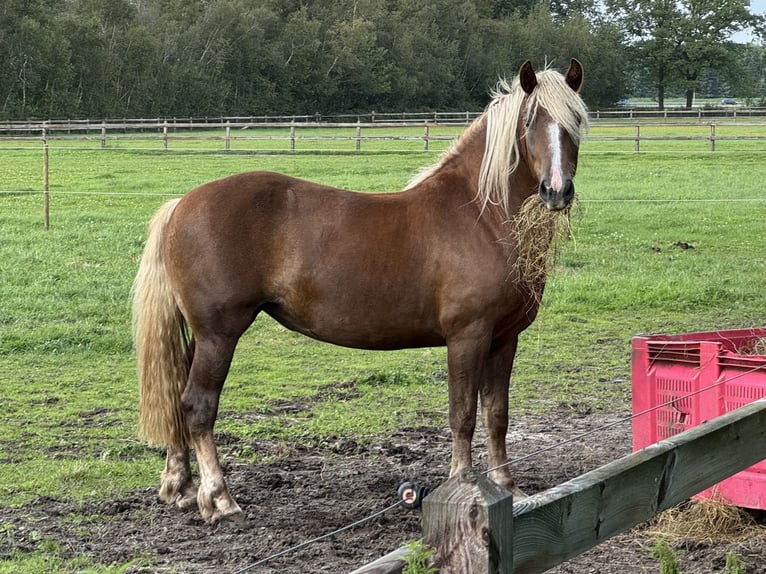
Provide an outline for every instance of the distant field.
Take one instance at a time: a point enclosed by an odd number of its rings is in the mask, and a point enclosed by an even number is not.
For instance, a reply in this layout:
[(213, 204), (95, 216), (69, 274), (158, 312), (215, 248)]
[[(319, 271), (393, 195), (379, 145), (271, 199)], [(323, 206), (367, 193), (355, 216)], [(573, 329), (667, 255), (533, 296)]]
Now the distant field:
[[(160, 203), (210, 179), (249, 169), (275, 170), (337, 186), (371, 192), (401, 189), (416, 171), (436, 160), (436, 153), (330, 153), (323, 155), (204, 154), (200, 141), (183, 141), (193, 152), (85, 148), (82, 141), (50, 143), (51, 230), (42, 229), (41, 160), (39, 141), (28, 149), (0, 142), (0, 355), (0, 506), (22, 506), (39, 496), (84, 500), (156, 485), (162, 460), (135, 437), (137, 394), (130, 334), (129, 291), (143, 245), (147, 221)], [(512, 387), (513, 412), (537, 412), (554, 407), (629, 412), (630, 338), (636, 334), (766, 325), (764, 218), (766, 199), (763, 192), (765, 142), (742, 142), (741, 150), (709, 153), (704, 142), (688, 141), (646, 143), (653, 153), (633, 154), (630, 142), (586, 142), (576, 181), (579, 199), (572, 241), (566, 245), (547, 290), (538, 321), (522, 336)], [(336, 436), (368, 442), (402, 427), (444, 424), (446, 415), (445, 353), (442, 348), (371, 354), (324, 345), (291, 333), (264, 316), (242, 339), (223, 395), (217, 431), (230, 437), (221, 451), (224, 460), (252, 461), (264, 455), (247, 446), (259, 439), (279, 439), (288, 444)], [(294, 414), (274, 406), (298, 398), (311, 404), (310, 411)], [(354, 380), (354, 393), (344, 396), (326, 393), (327, 386)], [(313, 144), (332, 151), (328, 141)]]

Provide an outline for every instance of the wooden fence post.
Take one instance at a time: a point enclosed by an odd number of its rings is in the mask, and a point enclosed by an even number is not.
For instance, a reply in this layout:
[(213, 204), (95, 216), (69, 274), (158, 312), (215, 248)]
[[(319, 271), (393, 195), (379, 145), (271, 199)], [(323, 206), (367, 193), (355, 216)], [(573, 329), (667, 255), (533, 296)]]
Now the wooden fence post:
[(355, 147), (356, 151), (360, 151), (361, 149), (361, 126), (359, 122), (357, 122), (355, 140)]
[(44, 229), (48, 230), (50, 226), (50, 218), (49, 214), (50, 210), (49, 189), (49, 163), (48, 144), (46, 140), (43, 144), (43, 184), (44, 206)]
[(290, 152), (295, 152), (295, 126), (293, 122), (290, 127)]
[(433, 561), (441, 574), (510, 574), (513, 566), (513, 497), (508, 491), (492, 482), (483, 474), (474, 469), (467, 469), (447, 481), (423, 500), (423, 524), (424, 542), (434, 549)]
[(424, 134), (423, 138), (424, 142), (424, 146), (423, 151), (426, 152), (429, 150), (429, 126), (427, 121), (424, 125)]
[(716, 137), (716, 126), (715, 122), (711, 122), (710, 127), (710, 151), (713, 152), (715, 151), (715, 147), (716, 143), (715, 139)]
[(225, 151), (229, 152), (231, 149), (230, 123), (230, 121), (227, 121), (226, 123), (225, 132)]
[(635, 142), (634, 149), (635, 153), (639, 153), (640, 151), (640, 124), (635, 124)]

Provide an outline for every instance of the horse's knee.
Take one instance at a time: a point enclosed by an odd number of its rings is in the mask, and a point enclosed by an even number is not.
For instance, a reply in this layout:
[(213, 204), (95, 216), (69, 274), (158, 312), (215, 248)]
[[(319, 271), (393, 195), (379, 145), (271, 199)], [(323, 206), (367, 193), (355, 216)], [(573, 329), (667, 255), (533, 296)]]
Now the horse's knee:
[(451, 432), (456, 436), (472, 438), (476, 425), (476, 413), (467, 411), (459, 412), (451, 411), (449, 417)]

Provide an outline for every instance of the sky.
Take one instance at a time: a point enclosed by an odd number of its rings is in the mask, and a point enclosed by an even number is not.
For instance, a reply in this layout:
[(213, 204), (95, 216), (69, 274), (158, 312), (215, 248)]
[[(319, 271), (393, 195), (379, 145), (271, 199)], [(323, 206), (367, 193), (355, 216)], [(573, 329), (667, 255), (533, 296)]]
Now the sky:
[[(751, 13), (756, 14), (766, 14), (766, 0), (750, 0), (750, 9)], [(746, 43), (752, 41), (752, 37), (750, 33), (746, 32), (741, 32), (743, 33), (738, 33), (732, 36), (733, 41), (741, 43)]]

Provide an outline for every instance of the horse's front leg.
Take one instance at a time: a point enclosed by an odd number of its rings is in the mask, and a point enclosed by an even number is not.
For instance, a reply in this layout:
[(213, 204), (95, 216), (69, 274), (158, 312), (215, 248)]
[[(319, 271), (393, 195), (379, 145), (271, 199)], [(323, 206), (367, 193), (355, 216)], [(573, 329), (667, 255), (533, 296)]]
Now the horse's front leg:
[(165, 468), (161, 476), (161, 483), (159, 495), (164, 502), (175, 505), (183, 510), (197, 505), (197, 490), (193, 482), (189, 458), (189, 448), (185, 446), (180, 448), (169, 446), (167, 452)]
[(479, 386), (487, 355), (488, 340), (480, 335), (466, 336), (448, 341), (448, 368), (449, 420), (452, 436), (452, 453), (450, 469), (450, 476), (454, 476), (464, 469), (472, 467), (471, 445), (476, 423)]
[(188, 384), (182, 399), (193, 446), (196, 452), (200, 476), (200, 484), (197, 494), (197, 502), (202, 518), (211, 523), (215, 523), (226, 517), (241, 513), (241, 509), (230, 495), (219, 460), (213, 434), (213, 428), (217, 415), (220, 393), (227, 374), (236, 344), (236, 340), (202, 340), (198, 339)]
[(504, 342), (496, 342), (489, 356), (486, 369), (480, 387), (480, 395), (485, 428), (487, 433), (489, 478), (494, 482), (511, 491), (516, 498), (527, 497), (518, 487), (507, 464), (508, 460), (507, 454), (506, 441), (508, 427), (509, 397), (509, 388), (511, 372), (517, 346), (517, 336), (513, 336)]

